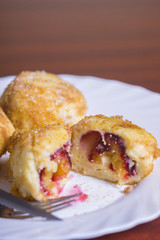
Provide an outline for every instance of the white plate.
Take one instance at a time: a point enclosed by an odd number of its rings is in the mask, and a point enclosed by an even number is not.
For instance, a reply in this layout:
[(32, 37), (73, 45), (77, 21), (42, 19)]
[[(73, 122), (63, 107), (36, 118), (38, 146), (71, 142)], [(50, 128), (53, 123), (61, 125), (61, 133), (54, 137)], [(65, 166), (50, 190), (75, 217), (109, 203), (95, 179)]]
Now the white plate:
[[(0, 219), (0, 237), (4, 239), (63, 239), (84, 239), (97, 237), (105, 234), (112, 233), (128, 229), (139, 224), (152, 220), (160, 216), (160, 159), (157, 159), (152, 173), (147, 177), (129, 194), (124, 194), (121, 188), (116, 185), (89, 177), (85, 177), (79, 174), (71, 173), (75, 176), (69, 182), (64, 190), (63, 194), (69, 192), (77, 183), (86, 194), (88, 194), (88, 199), (84, 202), (77, 202), (74, 206), (57, 213), (57, 216), (64, 217), (64, 221), (60, 222), (44, 221), (41, 219), (17, 220)], [(94, 114), (103, 114), (108, 116), (115, 115), (122, 115), (127, 119), (151, 132), (157, 139), (160, 139), (160, 94), (152, 92), (141, 87), (135, 86), (112, 80), (105, 80), (94, 77), (84, 76), (60, 75), (63, 79), (73, 84), (83, 92), (88, 104), (88, 110), (87, 115)], [(0, 78), (0, 95), (4, 89), (13, 78), (13, 76)], [(9, 187), (1, 179), (0, 186), (4, 188)]]

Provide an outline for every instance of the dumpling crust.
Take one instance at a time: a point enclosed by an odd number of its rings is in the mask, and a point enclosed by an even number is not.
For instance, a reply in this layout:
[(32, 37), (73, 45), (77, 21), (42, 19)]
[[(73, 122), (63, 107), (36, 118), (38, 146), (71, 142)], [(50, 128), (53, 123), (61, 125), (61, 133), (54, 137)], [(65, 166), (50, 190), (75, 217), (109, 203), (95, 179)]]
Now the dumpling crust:
[(69, 83), (64, 81), (57, 76), (53, 74), (47, 73), (43, 71), (30, 72), (24, 71), (19, 74), (9, 85), (4, 92), (0, 100), (0, 104), (6, 114), (9, 118), (13, 124), (15, 128), (26, 130), (39, 128), (55, 122), (63, 123), (72, 125), (80, 120), (84, 117), (87, 108), (85, 99), (81, 92)]
[(133, 184), (138, 182), (152, 171), (153, 167), (153, 160), (157, 158), (160, 154), (160, 150), (158, 148), (156, 139), (151, 134), (127, 120), (123, 120), (122, 116), (108, 117), (101, 115), (94, 116), (90, 116), (86, 117), (77, 124), (72, 127), (72, 153), (71, 157), (73, 170), (83, 173), (85, 175), (93, 176), (101, 179), (108, 180), (112, 182), (118, 182), (121, 184)]
[(1, 107), (0, 110), (0, 156), (2, 156), (5, 152), (8, 145), (8, 140), (15, 130), (12, 124), (8, 118), (3, 111)]

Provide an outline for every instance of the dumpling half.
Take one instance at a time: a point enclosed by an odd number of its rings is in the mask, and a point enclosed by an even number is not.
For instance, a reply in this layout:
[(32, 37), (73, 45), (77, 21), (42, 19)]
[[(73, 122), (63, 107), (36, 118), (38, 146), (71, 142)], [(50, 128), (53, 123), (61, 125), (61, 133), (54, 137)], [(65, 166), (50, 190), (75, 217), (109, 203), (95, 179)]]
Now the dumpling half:
[(119, 116), (112, 117), (108, 117), (101, 115), (92, 116), (86, 117), (77, 124), (72, 127), (72, 151), (71, 158), (73, 170), (84, 174), (113, 182), (117, 182), (121, 184), (133, 184), (138, 182), (150, 173), (153, 168), (153, 160), (158, 157), (160, 152), (158, 148), (156, 139), (149, 133), (143, 129), (135, 125)]
[(41, 201), (57, 197), (62, 190), (68, 178), (68, 174), (71, 168), (70, 155), (69, 157), (70, 145), (70, 140), (71, 134), (69, 126), (64, 126), (60, 124), (54, 124), (36, 130), (32, 130), (25, 132), (18, 132), (13, 135), (10, 140), (10, 147), (9, 145), (10, 157), (9, 162), (13, 178), (12, 187), (12, 192), (15, 194), (27, 199), (33, 199)]

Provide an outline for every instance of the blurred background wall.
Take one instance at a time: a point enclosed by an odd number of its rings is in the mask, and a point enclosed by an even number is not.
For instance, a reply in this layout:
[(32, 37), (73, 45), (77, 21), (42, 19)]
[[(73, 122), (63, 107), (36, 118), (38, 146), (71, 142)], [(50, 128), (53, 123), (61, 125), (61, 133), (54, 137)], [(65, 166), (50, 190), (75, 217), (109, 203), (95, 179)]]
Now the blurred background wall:
[(106, 78), (115, 79), (141, 85), (145, 84), (146, 88), (149, 81), (153, 81), (153, 88), (155, 83), (160, 80), (160, 0), (0, 0), (0, 75), (18, 74), (21, 70), (44, 70), (56, 73), (64, 73), (86, 75), (93, 75)]

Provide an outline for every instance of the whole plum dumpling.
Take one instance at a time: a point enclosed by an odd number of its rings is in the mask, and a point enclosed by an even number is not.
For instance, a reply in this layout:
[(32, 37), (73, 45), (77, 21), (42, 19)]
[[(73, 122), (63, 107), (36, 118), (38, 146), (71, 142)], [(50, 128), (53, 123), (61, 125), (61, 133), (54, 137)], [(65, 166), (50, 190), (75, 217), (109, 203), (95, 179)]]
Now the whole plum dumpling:
[(38, 71), (34, 72), (25, 71), (20, 73), (8, 86), (4, 92), (0, 100), (0, 105), (3, 109), (6, 114), (13, 124), (15, 128), (23, 130), (35, 129), (41, 127), (57, 122), (72, 125), (76, 123), (84, 117), (87, 108), (85, 99), (81, 92), (68, 82), (64, 81), (56, 75), (42, 71)]

